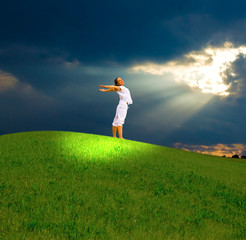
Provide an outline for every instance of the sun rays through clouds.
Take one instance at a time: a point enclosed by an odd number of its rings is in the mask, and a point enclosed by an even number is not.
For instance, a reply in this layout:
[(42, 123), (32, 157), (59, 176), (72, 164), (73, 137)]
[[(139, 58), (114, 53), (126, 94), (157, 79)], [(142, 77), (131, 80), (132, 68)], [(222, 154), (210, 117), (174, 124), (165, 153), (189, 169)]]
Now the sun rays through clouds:
[(246, 46), (243, 45), (235, 48), (231, 42), (225, 42), (224, 45), (219, 47), (209, 46), (199, 51), (191, 51), (178, 60), (170, 61), (163, 64), (159, 64), (150, 62), (136, 65), (132, 67), (132, 71), (140, 71), (154, 75), (161, 75), (165, 76), (168, 72), (176, 82), (187, 84), (192, 90), (199, 90), (203, 93), (207, 93), (222, 96), (228, 96), (233, 93), (231, 89), (232, 84), (238, 83), (237, 73), (233, 67), (233, 63), (240, 57), (246, 58)]

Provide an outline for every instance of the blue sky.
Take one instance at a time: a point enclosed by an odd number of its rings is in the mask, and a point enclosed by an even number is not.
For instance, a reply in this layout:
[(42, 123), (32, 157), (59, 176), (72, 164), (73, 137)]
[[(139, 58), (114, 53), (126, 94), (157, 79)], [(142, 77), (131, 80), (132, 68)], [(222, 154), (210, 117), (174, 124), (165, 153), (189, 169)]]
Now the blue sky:
[(173, 147), (202, 151), (200, 146), (209, 146), (209, 149), (217, 149), (220, 145), (220, 152), (231, 154), (235, 153), (242, 154), (246, 149), (245, 133), (246, 105), (245, 91), (246, 77), (245, 47), (246, 43), (245, 27), (246, 19), (244, 12), (246, 1), (154, 1), (149, 2), (135, 1), (72, 1), (11, 1), (2, 3), (0, 21), (0, 108), (2, 115), (0, 122), (0, 134), (29, 131), (52, 130), (84, 132), (111, 136), (111, 126), (118, 100), (117, 93), (102, 93), (98, 91), (98, 84), (112, 84), (116, 76), (122, 77), (131, 92), (134, 103), (129, 109), (124, 130), (124, 138)]

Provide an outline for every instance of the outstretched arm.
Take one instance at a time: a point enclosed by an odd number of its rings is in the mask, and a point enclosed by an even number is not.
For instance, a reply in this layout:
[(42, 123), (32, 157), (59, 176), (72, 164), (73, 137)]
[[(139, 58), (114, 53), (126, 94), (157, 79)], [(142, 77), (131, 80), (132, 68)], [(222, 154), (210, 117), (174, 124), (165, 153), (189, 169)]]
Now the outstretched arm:
[(108, 90), (104, 89), (99, 89), (99, 91), (103, 92), (107, 92), (116, 91), (112, 89), (106, 89)]
[(105, 92), (109, 92), (114, 91), (121, 90), (121, 88), (117, 86), (111, 85), (98, 85), (103, 88), (109, 88), (107, 90), (105, 89), (99, 89), (100, 91)]

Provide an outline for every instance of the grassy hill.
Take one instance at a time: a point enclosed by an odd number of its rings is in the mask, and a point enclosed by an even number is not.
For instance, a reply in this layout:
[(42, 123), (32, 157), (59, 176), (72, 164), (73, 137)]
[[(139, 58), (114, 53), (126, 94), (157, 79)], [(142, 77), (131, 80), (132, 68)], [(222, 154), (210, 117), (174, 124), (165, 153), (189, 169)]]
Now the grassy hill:
[(246, 239), (246, 164), (245, 160), (218, 157), (189, 152), (155, 145), (97, 135), (69, 132), (52, 132), (30, 132), (6, 135), (0, 136), (0, 239), (175, 239)]

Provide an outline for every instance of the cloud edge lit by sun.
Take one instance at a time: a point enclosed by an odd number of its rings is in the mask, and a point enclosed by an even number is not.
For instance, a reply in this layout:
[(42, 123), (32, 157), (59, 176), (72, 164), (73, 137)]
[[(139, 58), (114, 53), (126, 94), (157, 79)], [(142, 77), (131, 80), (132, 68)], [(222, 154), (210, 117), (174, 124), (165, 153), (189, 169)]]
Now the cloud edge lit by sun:
[(237, 73), (233, 70), (232, 65), (240, 56), (246, 57), (246, 46), (243, 45), (235, 48), (232, 42), (226, 42), (221, 46), (217, 46), (217, 47), (209, 45), (206, 47), (199, 51), (191, 51), (180, 58), (176, 60), (169, 61), (163, 64), (159, 64), (152, 62), (148, 62), (141, 64), (137, 64), (131, 67), (131, 70), (138, 73), (139, 71), (153, 75), (157, 75), (172, 74), (174, 80), (179, 83), (184, 83), (194, 90), (199, 89), (203, 93), (208, 94), (212, 94), (224, 97), (228, 96), (233, 93), (231, 91), (232, 82), (227, 81), (232, 78), (235, 83), (237, 82)]

